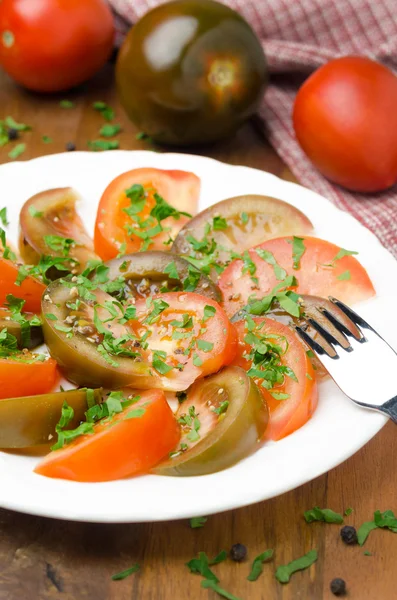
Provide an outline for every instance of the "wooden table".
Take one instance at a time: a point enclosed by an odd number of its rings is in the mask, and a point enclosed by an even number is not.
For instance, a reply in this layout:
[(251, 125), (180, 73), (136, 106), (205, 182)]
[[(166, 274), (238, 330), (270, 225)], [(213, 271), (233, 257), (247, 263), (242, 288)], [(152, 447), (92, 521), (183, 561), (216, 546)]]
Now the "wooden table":
[[(201, 578), (188, 572), (185, 563), (202, 550), (211, 556), (239, 541), (248, 547), (250, 561), (267, 548), (275, 548), (275, 561), (264, 566), (263, 575), (254, 583), (247, 582), (249, 563), (238, 564), (228, 560), (215, 568), (223, 588), (245, 600), (316, 600), (334, 598), (329, 589), (330, 580), (339, 576), (346, 580), (350, 598), (357, 600), (389, 600), (397, 598), (395, 575), (397, 552), (397, 535), (381, 530), (372, 531), (365, 547), (373, 556), (364, 556), (364, 548), (347, 546), (339, 539), (340, 526), (321, 523), (305, 524), (302, 512), (316, 505), (340, 511), (353, 506), (354, 512), (345, 522), (358, 526), (372, 518), (374, 510), (397, 509), (397, 431), (390, 422), (376, 438), (343, 465), (307, 484), (280, 497), (249, 507), (210, 517), (204, 528), (192, 530), (187, 521), (142, 524), (110, 525), (66, 522), (24, 515), (4, 510), (0, 511), (0, 600), (47, 600), (58, 598), (69, 600), (185, 600), (216, 599), (217, 595), (200, 587)], [(91, 83), (78, 91), (56, 97), (43, 97), (22, 91), (4, 77), (0, 79), (0, 119), (9, 115), (32, 126), (32, 131), (22, 135), (27, 147), (22, 159), (63, 151), (66, 142), (74, 141), (78, 149), (85, 150), (87, 141), (97, 138), (102, 117), (91, 108), (92, 101), (104, 100), (116, 109), (116, 121), (123, 125), (123, 133), (119, 136), (121, 149), (148, 149), (147, 143), (135, 139), (136, 129), (129, 123), (117, 101), (113, 81), (112, 68), (108, 67)], [(234, 164), (242, 164), (265, 170), (287, 179), (294, 179), (272, 148), (247, 124), (232, 140), (197, 152)], [(279, 584), (274, 577), (275, 566), (301, 556), (313, 548), (318, 549), (319, 559), (309, 570), (295, 574), (288, 585)], [(135, 562), (141, 563), (141, 572), (121, 581), (111, 581), (111, 575), (127, 568)], [(75, 109), (60, 109), (59, 100), (63, 98), (74, 100)], [(9, 145), (0, 151), (0, 162), (8, 162)], [(42, 135), (53, 137), (53, 143), (43, 144)], [(3, 201), (10, 198), (10, 191), (2, 190)]]

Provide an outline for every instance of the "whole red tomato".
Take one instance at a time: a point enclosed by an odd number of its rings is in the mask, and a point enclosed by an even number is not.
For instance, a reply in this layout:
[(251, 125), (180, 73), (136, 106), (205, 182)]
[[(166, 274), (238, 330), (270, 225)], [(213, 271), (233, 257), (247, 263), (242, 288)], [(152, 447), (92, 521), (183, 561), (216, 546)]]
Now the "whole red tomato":
[(0, 5), (0, 65), (13, 79), (29, 89), (44, 92), (51, 92), (65, 90), (83, 82), (95, 74), (108, 58), (112, 48), (114, 33), (113, 15), (104, 0), (1, 0)]
[(388, 188), (397, 182), (397, 78), (391, 70), (376, 62), (364, 57), (346, 57), (330, 61), (310, 76), (300, 89), (296, 98), (293, 113), (293, 120), (296, 136), (301, 146), (310, 159), (322, 174), (331, 180), (353, 191), (368, 192), (380, 191)]

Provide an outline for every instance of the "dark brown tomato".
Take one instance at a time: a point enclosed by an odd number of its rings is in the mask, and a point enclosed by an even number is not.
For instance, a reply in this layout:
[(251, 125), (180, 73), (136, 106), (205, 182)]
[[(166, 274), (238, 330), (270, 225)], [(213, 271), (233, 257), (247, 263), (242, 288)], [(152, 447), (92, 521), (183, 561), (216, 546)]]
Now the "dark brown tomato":
[[(66, 258), (65, 264), (72, 270), (78, 272), (83, 271), (88, 260), (100, 260), (93, 250), (93, 243), (87, 232), (75, 208), (78, 196), (72, 188), (58, 188), (44, 191), (33, 196), (24, 203), (20, 215), (20, 226), (19, 247), (20, 253), (24, 261), (29, 264), (37, 264), (41, 255), (57, 256)], [(73, 239), (73, 243), (66, 242)]]
[(177, 0), (155, 8), (146, 14), (130, 31), (119, 53), (116, 70), (116, 81), (120, 99), (128, 115), (136, 125), (160, 143), (183, 145), (215, 141), (230, 134), (248, 117), (254, 113), (261, 97), (267, 80), (266, 60), (260, 42), (248, 23), (239, 14), (228, 7), (212, 0)]
[(168, 252), (156, 251), (147, 251), (128, 255), (108, 261), (106, 265), (109, 269), (107, 276), (110, 281), (123, 277), (125, 281), (124, 293), (126, 297), (147, 298), (167, 291), (193, 291), (198, 294), (209, 297), (218, 302), (222, 299), (220, 290), (211, 280), (202, 274), (185, 260)]

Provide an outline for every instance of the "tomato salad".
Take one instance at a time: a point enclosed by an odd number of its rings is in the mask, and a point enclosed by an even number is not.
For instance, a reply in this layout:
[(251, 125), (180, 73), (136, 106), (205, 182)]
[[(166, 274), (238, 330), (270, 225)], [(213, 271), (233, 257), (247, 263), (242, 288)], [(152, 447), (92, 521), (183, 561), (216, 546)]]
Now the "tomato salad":
[[(19, 256), (1, 229), (0, 291), (0, 448), (30, 452), (38, 447), (47, 455), (34, 470), (40, 475), (86, 482), (108, 481), (149, 472), (175, 476), (191, 476), (211, 473), (228, 467), (247, 456), (268, 440), (280, 440), (303, 426), (310, 419), (318, 403), (318, 381), (327, 375), (295, 333), (294, 325), (320, 305), (335, 313), (338, 309), (326, 299), (332, 294), (348, 303), (364, 300), (376, 293), (367, 274), (351, 251), (314, 237), (311, 221), (298, 209), (278, 199), (257, 194), (225, 199), (196, 215), (201, 181), (193, 173), (146, 168), (125, 172), (108, 185), (99, 202), (93, 241), (76, 211), (77, 192), (69, 188), (46, 190), (27, 200), (20, 213)], [(72, 391), (59, 390), (60, 374), (77, 387)], [(45, 340), (44, 352), (36, 349)]]

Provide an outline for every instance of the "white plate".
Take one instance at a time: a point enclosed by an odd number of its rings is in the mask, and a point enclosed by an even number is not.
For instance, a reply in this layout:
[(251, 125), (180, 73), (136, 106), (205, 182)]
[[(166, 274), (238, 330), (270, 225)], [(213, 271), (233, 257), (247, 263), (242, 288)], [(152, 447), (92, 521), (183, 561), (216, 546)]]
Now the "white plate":
[[(0, 452), (0, 506), (28, 513), (65, 519), (99, 522), (133, 522), (165, 520), (205, 515), (243, 506), (276, 496), (294, 488), (326, 472), (351, 456), (375, 435), (385, 423), (385, 416), (356, 407), (329, 381), (321, 385), (319, 406), (312, 419), (300, 430), (279, 442), (268, 443), (251, 456), (233, 467), (219, 473), (200, 477), (178, 478), (149, 475), (115, 482), (87, 484), (45, 478), (31, 472), (38, 459)], [(117, 175), (132, 168), (150, 166), (166, 169), (181, 169), (195, 172), (202, 180), (201, 209), (225, 198), (245, 193), (257, 193), (278, 197), (298, 207), (312, 220), (317, 236), (331, 241), (343, 247), (359, 251), (359, 259), (368, 271), (377, 291), (377, 298), (360, 306), (360, 311), (392, 345), (397, 346), (397, 321), (395, 317), (395, 299), (397, 295), (397, 263), (372, 234), (349, 215), (340, 211), (324, 198), (298, 185), (283, 181), (268, 173), (244, 167), (230, 166), (208, 158), (186, 155), (145, 152), (115, 151), (95, 154), (80, 152), (48, 156), (25, 162), (10, 163), (0, 167), (1, 205), (7, 204), (10, 223), (9, 239), (16, 242), (18, 217), (23, 202), (34, 193), (53, 187), (74, 186), (84, 197), (79, 209), (89, 229), (93, 230), (98, 200), (105, 186)]]

